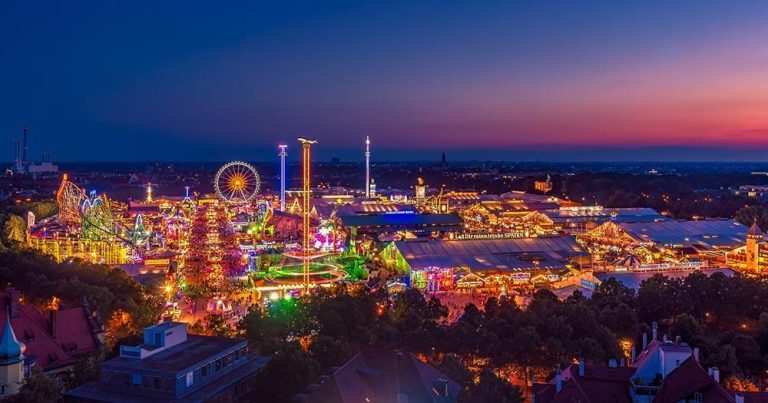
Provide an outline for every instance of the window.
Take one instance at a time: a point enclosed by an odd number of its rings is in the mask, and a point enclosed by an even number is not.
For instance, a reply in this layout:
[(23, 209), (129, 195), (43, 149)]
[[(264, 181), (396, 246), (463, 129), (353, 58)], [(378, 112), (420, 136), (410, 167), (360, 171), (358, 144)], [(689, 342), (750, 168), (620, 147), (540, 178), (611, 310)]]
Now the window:
[(194, 378), (193, 372), (191, 371), (189, 371), (186, 375), (186, 386), (189, 387), (193, 384)]
[(131, 384), (130, 374), (128, 373), (122, 373), (122, 384), (127, 386)]
[(222, 368), (222, 359), (217, 359), (215, 363), (215, 370), (218, 371)]
[(153, 385), (154, 389), (162, 389), (162, 381), (160, 377), (153, 377)]
[(208, 365), (203, 365), (205, 366), (201, 367), (201, 377), (206, 377), (208, 373)]
[(140, 386), (142, 383), (142, 375), (139, 373), (133, 373), (132, 376), (132, 382), (133, 386)]
[(6, 385), (2, 384), (4, 385), (0, 385), (0, 395), (4, 395), (5, 393), (5, 387)]

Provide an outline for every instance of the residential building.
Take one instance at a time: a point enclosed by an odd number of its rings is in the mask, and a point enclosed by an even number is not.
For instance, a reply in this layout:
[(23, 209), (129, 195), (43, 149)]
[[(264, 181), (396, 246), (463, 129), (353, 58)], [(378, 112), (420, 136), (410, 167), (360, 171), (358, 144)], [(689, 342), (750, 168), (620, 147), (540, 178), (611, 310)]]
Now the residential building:
[(297, 396), (296, 400), (311, 403), (327, 403), (331, 402), (348, 403), (371, 402), (455, 402), (462, 390), (460, 385), (429, 365), (423, 362), (411, 353), (373, 348), (363, 350), (340, 367), (329, 376), (322, 377), (318, 385), (310, 385), (308, 393)]
[(267, 358), (250, 354), (245, 340), (210, 336), (188, 335), (186, 323), (168, 321), (144, 329), (144, 344), (137, 346), (120, 346), (120, 356), (102, 363), (100, 379), (69, 391), (64, 398), (71, 402), (127, 402), (182, 401), (186, 402), (219, 401), (236, 401), (249, 392), (249, 380), (259, 372), (267, 362)]

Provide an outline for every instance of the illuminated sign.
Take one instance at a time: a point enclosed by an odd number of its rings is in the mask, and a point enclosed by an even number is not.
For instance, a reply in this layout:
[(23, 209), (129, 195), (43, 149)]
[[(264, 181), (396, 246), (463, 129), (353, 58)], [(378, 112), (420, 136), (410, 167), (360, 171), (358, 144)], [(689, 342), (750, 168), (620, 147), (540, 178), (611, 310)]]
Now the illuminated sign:
[(526, 238), (526, 234), (522, 231), (517, 231), (513, 232), (500, 233), (480, 234), (457, 234), (454, 239), (459, 240), (480, 240), (503, 239), (513, 239)]

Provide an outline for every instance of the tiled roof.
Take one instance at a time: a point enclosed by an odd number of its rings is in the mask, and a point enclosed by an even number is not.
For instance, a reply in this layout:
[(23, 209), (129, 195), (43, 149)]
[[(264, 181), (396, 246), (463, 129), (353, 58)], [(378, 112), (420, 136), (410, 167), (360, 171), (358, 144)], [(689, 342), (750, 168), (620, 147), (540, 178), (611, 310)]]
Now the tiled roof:
[[(371, 348), (367, 348), (348, 361), (325, 380), (307, 397), (306, 402), (361, 402), (370, 401), (374, 402), (395, 401), (399, 392), (407, 395), (409, 401), (426, 402), (453, 402), (461, 391), (461, 386), (434, 368), (423, 362), (411, 353)], [(435, 389), (436, 385), (443, 385), (449, 396), (439, 396)]]
[(701, 403), (726, 403), (735, 401), (734, 397), (729, 393), (717, 382), (712, 378), (708, 374), (694, 358), (690, 357), (679, 366), (667, 375), (656, 397), (656, 401), (663, 402), (676, 402), (685, 400), (696, 393), (701, 394)]
[[(53, 311), (53, 323), (32, 305), (18, 304), (18, 316), (11, 316), (11, 323), (18, 339), (26, 345), (25, 355), (28, 360), (34, 359), (39, 367), (46, 371), (74, 364), (77, 356), (98, 352), (100, 348), (92, 328), (83, 308), (70, 308), (65, 310)], [(0, 300), (0, 323), (6, 320), (10, 296), (6, 293)]]

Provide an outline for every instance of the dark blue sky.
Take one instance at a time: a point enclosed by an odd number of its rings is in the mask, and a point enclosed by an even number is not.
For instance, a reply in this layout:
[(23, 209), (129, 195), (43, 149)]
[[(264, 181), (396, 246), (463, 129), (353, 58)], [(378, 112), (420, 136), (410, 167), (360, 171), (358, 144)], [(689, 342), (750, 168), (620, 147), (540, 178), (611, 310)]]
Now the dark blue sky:
[(297, 135), (318, 137), (317, 158), (358, 159), (365, 134), (372, 137), (375, 159), (437, 159), (443, 149), (454, 159), (608, 159), (768, 159), (768, 1), (690, 1), (404, 2), (165, 2), (108, 1), (48, 2), (12, 1), (0, 11), (0, 136), (4, 160), (12, 157), (11, 141), (27, 123), (31, 130), (31, 156), (36, 159), (41, 151), (52, 150), (56, 160), (79, 161), (272, 159), (278, 142), (294, 145)]

